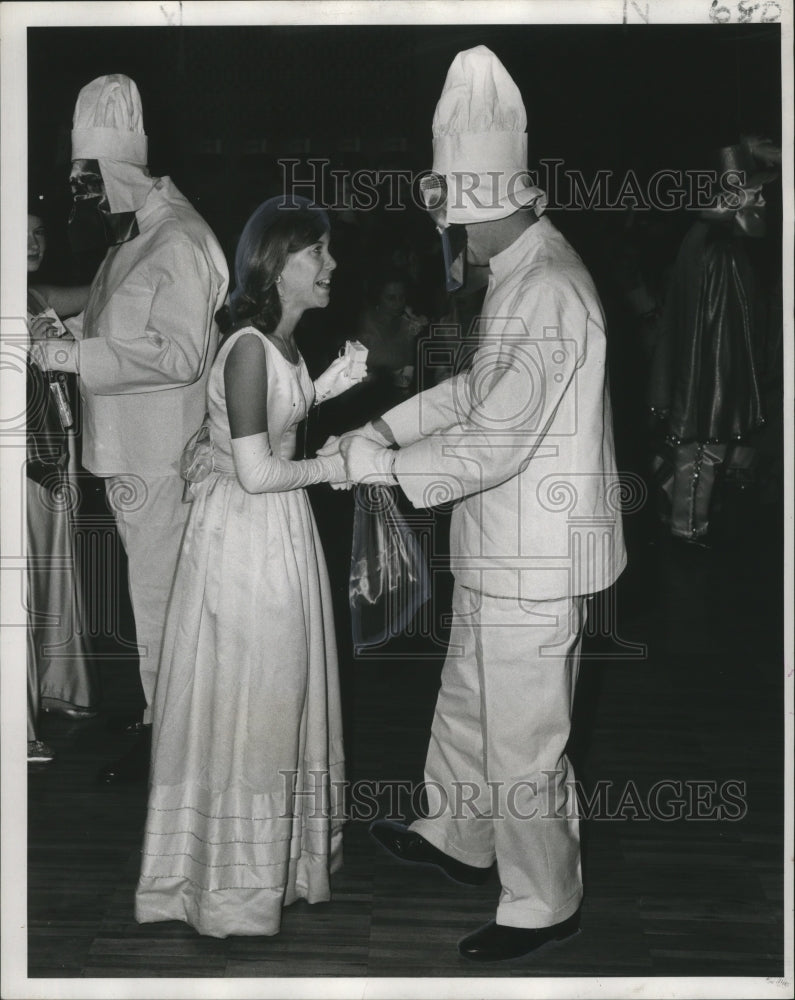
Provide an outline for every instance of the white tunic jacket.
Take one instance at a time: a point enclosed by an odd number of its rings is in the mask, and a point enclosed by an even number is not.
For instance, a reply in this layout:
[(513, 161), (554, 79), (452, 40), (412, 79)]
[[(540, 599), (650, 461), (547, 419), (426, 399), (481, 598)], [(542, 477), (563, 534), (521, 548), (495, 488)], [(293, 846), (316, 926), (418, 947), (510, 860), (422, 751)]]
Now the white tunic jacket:
[(224, 255), (210, 228), (168, 178), (156, 179), (143, 206), (136, 213), (140, 235), (109, 250), (94, 279), (85, 311), (68, 325), (80, 339), (78, 361), (84, 421), (82, 453), (83, 466), (96, 475), (104, 477), (126, 473), (155, 477), (175, 473), (183, 446), (202, 421), (206, 407), (206, 381), (217, 344), (214, 315), (225, 299), (229, 275)]
[(527, 229), (512, 245), (491, 259), (489, 284), (480, 321), (480, 338), (471, 369), (415, 396), (383, 415), (401, 449), (396, 453), (395, 472), (401, 486), (415, 507), (431, 507), (447, 501), (457, 500), (451, 523), (451, 568), (459, 584), (492, 596), (543, 600), (597, 592), (611, 585), (626, 565), (605, 361), (605, 320), (593, 282), (582, 261), (546, 216)]

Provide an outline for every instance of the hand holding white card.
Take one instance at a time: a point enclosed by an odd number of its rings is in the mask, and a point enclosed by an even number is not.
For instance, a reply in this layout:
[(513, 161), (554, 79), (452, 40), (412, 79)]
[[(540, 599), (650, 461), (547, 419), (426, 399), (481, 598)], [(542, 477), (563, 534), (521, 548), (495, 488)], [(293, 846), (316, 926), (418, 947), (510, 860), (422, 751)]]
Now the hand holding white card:
[(367, 376), (367, 366), (368, 348), (358, 341), (347, 341), (345, 347), (343, 356), (348, 360), (347, 375), (354, 382), (360, 382)]

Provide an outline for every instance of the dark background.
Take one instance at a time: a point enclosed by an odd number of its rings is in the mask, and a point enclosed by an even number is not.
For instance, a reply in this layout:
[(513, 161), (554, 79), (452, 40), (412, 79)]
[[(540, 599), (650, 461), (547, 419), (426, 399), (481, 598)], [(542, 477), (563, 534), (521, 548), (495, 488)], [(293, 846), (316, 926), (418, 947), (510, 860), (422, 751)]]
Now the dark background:
[[(249, 210), (280, 186), (279, 157), (328, 157), (334, 166), (427, 169), (431, 164), (431, 120), (450, 63), (458, 51), (482, 43), (493, 49), (518, 84), (527, 108), (531, 167), (540, 158), (563, 158), (567, 170), (636, 170), (641, 178), (660, 168), (708, 167), (711, 148), (736, 142), (742, 132), (760, 133), (779, 141), (781, 114), (779, 25), (737, 26), (367, 26), (29, 29), (29, 169), (32, 189), (47, 193), (53, 245), (48, 268), (66, 267), (61, 236), (69, 206), (67, 184), (72, 113), (79, 88), (104, 73), (124, 73), (136, 80), (142, 96), (152, 174), (168, 174), (202, 212), (229, 254)], [(611, 221), (571, 211), (562, 227), (575, 235)]]
[[(249, 214), (260, 202), (284, 189), (279, 159), (329, 159), (332, 168), (427, 170), (432, 164), (431, 123), (450, 63), (460, 50), (483, 44), (494, 50), (518, 85), (527, 111), (530, 167), (555, 158), (590, 181), (600, 169), (614, 172), (616, 188), (631, 169), (642, 182), (657, 170), (714, 169), (713, 151), (749, 132), (781, 141), (780, 26), (773, 25), (631, 26), (554, 25), (69, 28), (28, 29), (29, 188), (45, 195), (49, 250), (40, 276), (46, 280), (89, 281), (98, 262), (75, 258), (68, 250), (70, 135), (74, 105), (80, 88), (99, 75), (118, 72), (132, 76), (141, 91), (151, 173), (170, 176), (211, 225), (232, 264), (237, 238)], [(693, 217), (691, 212), (637, 212), (629, 232), (626, 212), (554, 207), (554, 197), (548, 212), (590, 267), (606, 310), (609, 334), (608, 357), (619, 468), (645, 475), (649, 449), (645, 395), (647, 363), (636, 324), (622, 295), (622, 268), (630, 250), (655, 294), (663, 294), (666, 272)], [(307, 314), (298, 340), (314, 376), (351, 334), (359, 301), (346, 305), (340, 266), (330, 309)], [(781, 301), (781, 192), (777, 182), (764, 188), (770, 205), (768, 238), (747, 241), (770, 302)], [(419, 208), (382, 213), (363, 265), (364, 270), (402, 227), (422, 250), (439, 247), (431, 225)], [(369, 412), (339, 414), (328, 404), (323, 424), (309, 428), (310, 447), (372, 416)], [(627, 521), (628, 536), (646, 534), (646, 513)], [(439, 261), (426, 253), (431, 283), (442, 281)], [(332, 252), (344, 263), (345, 247), (332, 228)], [(780, 437), (769, 432), (777, 457)]]
[[(580, 171), (589, 183), (599, 169), (613, 172), (612, 194), (630, 169), (643, 182), (657, 170), (714, 169), (713, 151), (749, 132), (781, 141), (780, 26), (770, 25), (641, 26), (533, 25), (88, 28), (28, 29), (29, 174), (31, 191), (44, 193), (50, 247), (40, 275), (43, 280), (89, 281), (99, 260), (82, 260), (69, 253), (65, 227), (71, 204), (68, 186), (72, 114), (79, 89), (98, 76), (111, 72), (131, 75), (141, 91), (151, 173), (169, 175), (209, 222), (232, 264), (237, 239), (248, 216), (260, 202), (284, 189), (279, 159), (328, 159), (332, 169), (428, 170), (432, 164), (431, 123), (450, 63), (459, 51), (483, 43), (492, 49), (518, 84), (527, 110), (530, 168), (543, 160), (560, 159), (566, 171)], [(610, 370), (620, 467), (633, 470), (645, 463), (644, 366), (638, 333), (621, 295), (621, 271), (629, 244), (645, 271), (646, 282), (659, 293), (693, 213), (637, 211), (630, 234), (626, 212), (554, 207), (554, 193), (547, 213), (575, 246), (593, 275), (608, 317)], [(339, 268), (330, 310), (308, 314), (299, 341), (314, 375), (350, 334), (358, 302), (345, 303), (344, 267)], [(401, 229), (426, 257), (431, 284), (441, 284), (437, 239), (424, 213), (411, 206), (403, 212), (380, 212), (375, 245), (367, 248), (365, 268)], [(772, 297), (780, 296), (781, 216), (780, 182), (765, 188), (770, 205), (768, 238), (747, 242)], [(332, 229), (332, 252), (344, 263), (345, 245)], [(371, 415), (358, 413), (329, 430), (337, 433)], [(355, 280), (361, 267), (356, 262), (346, 272)], [(428, 299), (417, 310), (433, 316)]]
[[(279, 189), (279, 157), (329, 157), (335, 167), (430, 168), (432, 115), (451, 61), (459, 50), (483, 43), (495, 51), (519, 86), (527, 109), (530, 158), (563, 159), (567, 170), (637, 172), (641, 180), (658, 169), (711, 168), (710, 150), (753, 132), (781, 141), (780, 36), (779, 26), (507, 26), (32, 29), (28, 30), (30, 190), (45, 193), (50, 246), (45, 264), (49, 277), (90, 278), (66, 249), (71, 117), (79, 88), (103, 73), (128, 73), (141, 89), (152, 174), (169, 174), (210, 223), (229, 256), (250, 209)], [(534, 971), (541, 975), (676, 976), (782, 975), (783, 739), (782, 687), (783, 427), (780, 371), (769, 395), (769, 422), (760, 445), (767, 453), (768, 486), (736, 491), (722, 512), (720, 545), (712, 553), (674, 552), (657, 535), (650, 503), (623, 519), (631, 560), (617, 587), (618, 637), (649, 646), (644, 663), (620, 660), (594, 603), (575, 709), (573, 760), (588, 789), (596, 778), (646, 787), (661, 777), (740, 779), (748, 785), (749, 811), (744, 823), (592, 823), (583, 832), (590, 935)], [(138, 688), (137, 662), (107, 658), (104, 715), (82, 731), (48, 720), (57, 759), (32, 781), (29, 809), (29, 967), (31, 976), (477, 975), (457, 960), (454, 940), (493, 914), (494, 886), (456, 898), (441, 883), (415, 876), (375, 853), (360, 822), (346, 832), (347, 861), (329, 908), (290, 906), (283, 934), (269, 950), (260, 939), (197, 940), (189, 928), (137, 926), (132, 911), (145, 797), (141, 788), (98, 794), (92, 773), (125, 748), (105, 730), (105, 714), (132, 706)], [(550, 209), (549, 213), (591, 267), (607, 313), (609, 363), (619, 469), (647, 477), (651, 445), (642, 390), (646, 366), (636, 321), (621, 301), (620, 250), (646, 248), (646, 277), (657, 290), (691, 218), (680, 210), (622, 242), (625, 213)], [(409, 637), (388, 662), (352, 658), (347, 625), (338, 626), (350, 778), (420, 777), (440, 669), (439, 653)], [(333, 582), (336, 622), (347, 623), (347, 575), (350, 563), (350, 495), (327, 493), (315, 510)], [(770, 184), (770, 235), (753, 247), (774, 317), (781, 300), (780, 185)], [(133, 639), (121, 549), (114, 585), (121, 625), (98, 651), (118, 655), (118, 639)], [(432, 611), (441, 618), (449, 606), (449, 577), (437, 572)], [(94, 481), (99, 526), (113, 524), (102, 506), (102, 486)], [(442, 537), (445, 513), (432, 514)], [(524, 976), (520, 968), (490, 973)]]

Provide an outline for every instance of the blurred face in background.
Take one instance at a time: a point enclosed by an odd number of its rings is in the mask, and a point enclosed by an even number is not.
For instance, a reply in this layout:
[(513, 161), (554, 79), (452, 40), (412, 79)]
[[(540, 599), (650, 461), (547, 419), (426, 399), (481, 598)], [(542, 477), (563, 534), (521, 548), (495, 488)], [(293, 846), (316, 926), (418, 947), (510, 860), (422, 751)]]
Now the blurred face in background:
[(27, 265), (28, 273), (33, 273), (39, 270), (46, 248), (46, 235), (43, 222), (40, 217), (28, 214)]
[(388, 316), (393, 317), (401, 316), (406, 306), (406, 291), (404, 285), (399, 282), (388, 282), (382, 289), (378, 302), (379, 310)]

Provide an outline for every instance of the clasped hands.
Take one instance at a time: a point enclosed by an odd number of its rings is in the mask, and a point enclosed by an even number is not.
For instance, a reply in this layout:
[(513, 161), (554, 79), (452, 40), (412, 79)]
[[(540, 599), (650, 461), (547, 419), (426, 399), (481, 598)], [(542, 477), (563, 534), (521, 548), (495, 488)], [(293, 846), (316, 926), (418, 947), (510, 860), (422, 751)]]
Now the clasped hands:
[(331, 487), (337, 490), (348, 489), (355, 483), (364, 483), (371, 485), (392, 485), (396, 482), (393, 470), (396, 452), (389, 448), (387, 439), (369, 423), (362, 427), (339, 436), (331, 436), (317, 452), (318, 456), (325, 457), (341, 456), (344, 462), (346, 478), (346, 482), (330, 482)]

